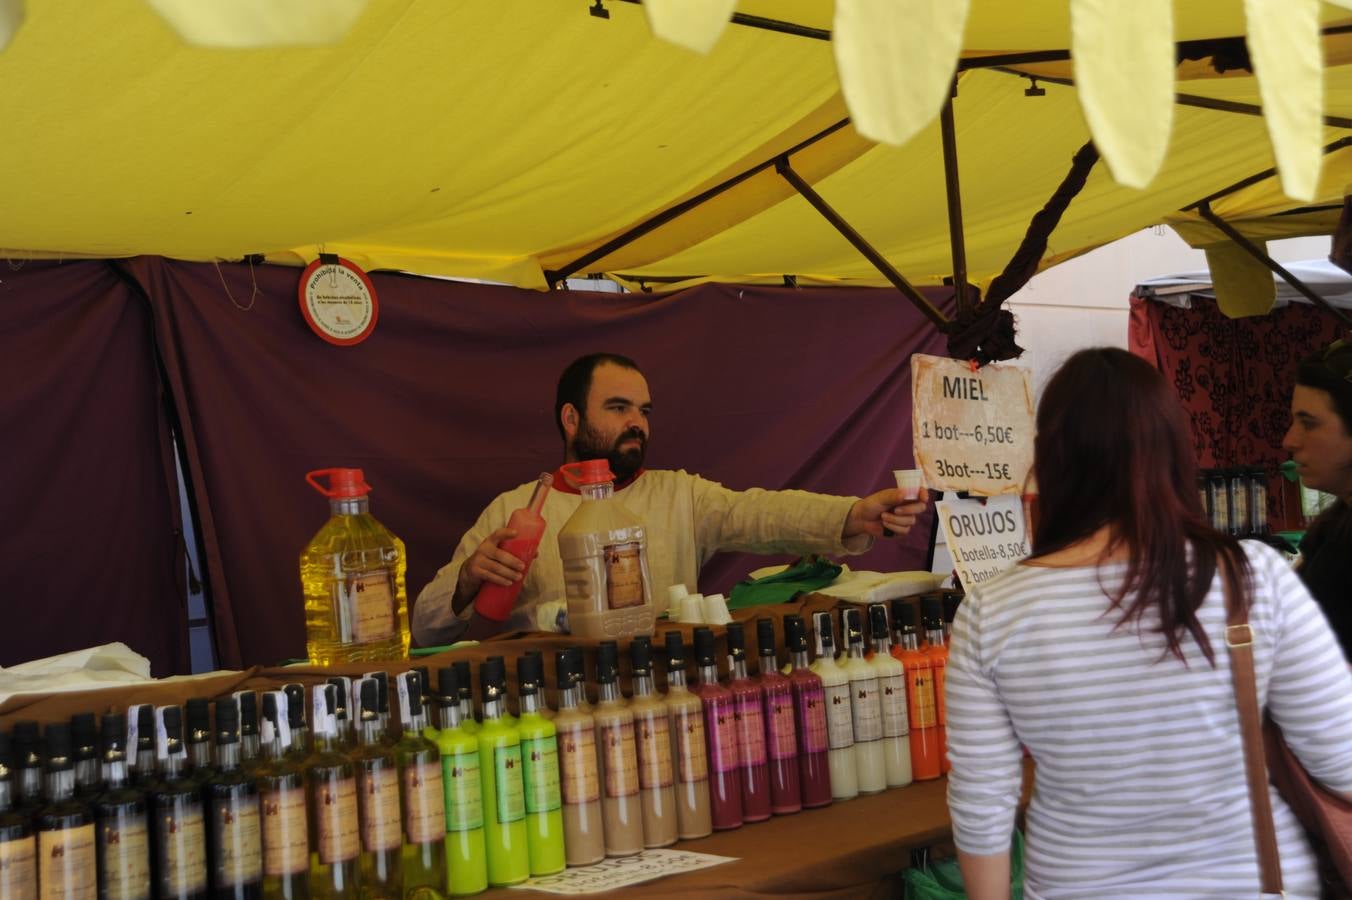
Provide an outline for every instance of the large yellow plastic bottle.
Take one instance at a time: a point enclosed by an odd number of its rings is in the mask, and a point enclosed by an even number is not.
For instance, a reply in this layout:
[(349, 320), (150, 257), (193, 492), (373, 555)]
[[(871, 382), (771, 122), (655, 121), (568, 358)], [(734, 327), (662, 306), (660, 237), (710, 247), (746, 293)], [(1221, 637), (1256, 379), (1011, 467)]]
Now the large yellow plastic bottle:
[[(406, 561), (405, 544), (369, 514), (369, 486), (365, 483), (362, 470), (337, 468), (309, 472), (306, 481), (330, 500), (331, 516), (300, 555), (300, 572), (305, 604), (307, 654), (311, 665), (325, 665), (348, 662), (407, 659), (410, 639), (405, 581)], [(319, 482), (320, 478), (328, 479), (328, 488)]]

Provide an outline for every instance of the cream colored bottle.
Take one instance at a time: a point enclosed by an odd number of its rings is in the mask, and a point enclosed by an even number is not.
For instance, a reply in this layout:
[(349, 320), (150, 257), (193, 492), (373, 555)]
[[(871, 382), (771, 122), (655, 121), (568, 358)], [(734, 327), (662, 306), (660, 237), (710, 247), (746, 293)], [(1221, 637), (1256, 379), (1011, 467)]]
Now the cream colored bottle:
[(818, 657), (811, 665), (811, 669), (822, 681), (825, 699), (829, 749), (828, 760), (833, 800), (840, 801), (852, 799), (859, 794), (857, 768), (853, 746), (853, 721), (851, 709), (849, 674), (834, 660), (835, 646), (832, 636), (832, 617), (830, 613), (813, 615), (814, 628), (821, 651)]
[(913, 779), (906, 687), (905, 666), (890, 654), (890, 638), (885, 604), (879, 603), (869, 606), (869, 622), (873, 640), (873, 653), (868, 661), (878, 678), (882, 719), (883, 741), (887, 786), (893, 788), (909, 785)]
[(676, 803), (679, 839), (686, 840), (702, 838), (712, 834), (712, 811), (709, 790), (707, 751), (704, 732), (702, 700), (687, 689), (683, 639), (680, 631), (670, 631), (665, 634), (665, 655), (668, 689), (664, 699), (670, 718), (674, 760), (676, 764)]
[(614, 640), (600, 643), (597, 652), (598, 702), (593, 711), (601, 763), (602, 811), (607, 856), (627, 856), (639, 853), (644, 847), (644, 841), (633, 713), (624, 702), (616, 681), (618, 666), (618, 650)]
[(854, 749), (859, 792), (863, 794), (879, 793), (887, 788), (887, 773), (883, 742), (882, 715), (879, 681), (874, 669), (864, 658), (860, 610), (852, 608), (844, 612), (844, 628), (847, 644), (847, 652), (843, 667), (850, 680), (850, 703), (853, 727)]
[(575, 656), (569, 649), (555, 654), (559, 708), (553, 720), (558, 738), (565, 854), (567, 866), (585, 866), (600, 862), (606, 855), (600, 796), (600, 778), (594, 719), (590, 713), (582, 710), (578, 700), (582, 685), (574, 678)]
[(636, 636), (630, 646), (633, 695), (629, 705), (634, 717), (645, 847), (651, 848), (664, 847), (675, 843), (678, 836), (678, 818), (676, 807), (673, 749), (670, 732), (670, 714), (665, 703), (654, 694), (651, 661), (651, 640), (645, 636)]

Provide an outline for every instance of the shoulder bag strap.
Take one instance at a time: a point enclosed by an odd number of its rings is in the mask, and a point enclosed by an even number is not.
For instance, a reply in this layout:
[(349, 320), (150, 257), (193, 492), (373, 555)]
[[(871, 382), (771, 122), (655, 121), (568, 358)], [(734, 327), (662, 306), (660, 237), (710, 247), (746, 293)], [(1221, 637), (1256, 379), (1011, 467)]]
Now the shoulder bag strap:
[(1222, 580), (1227, 618), (1225, 637), (1230, 659), (1235, 698), (1238, 711), (1262, 891), (1266, 894), (1283, 894), (1280, 862), (1270, 799), (1263, 746), (1262, 728), (1253, 657), (1253, 631), (1248, 622), (1247, 611), (1239, 608), (1233, 601), (1231, 586), (1225, 573), (1223, 560), (1218, 559), (1218, 571)]

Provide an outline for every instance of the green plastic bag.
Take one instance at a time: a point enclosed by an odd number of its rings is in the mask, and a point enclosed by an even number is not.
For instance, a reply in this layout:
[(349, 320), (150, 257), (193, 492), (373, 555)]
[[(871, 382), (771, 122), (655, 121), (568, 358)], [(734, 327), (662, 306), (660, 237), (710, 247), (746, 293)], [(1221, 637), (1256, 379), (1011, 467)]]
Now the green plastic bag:
[(784, 570), (753, 581), (748, 579), (739, 583), (732, 588), (727, 606), (731, 610), (761, 605), (787, 603), (800, 594), (813, 591), (830, 584), (838, 578), (843, 567), (824, 556), (811, 555), (800, 558)]
[[(903, 877), (904, 887), (903, 900), (964, 900), (966, 895), (956, 857), (906, 870)], [(1022, 900), (1024, 867), (1023, 839), (1021, 833), (1015, 830), (1011, 850), (1011, 900)]]

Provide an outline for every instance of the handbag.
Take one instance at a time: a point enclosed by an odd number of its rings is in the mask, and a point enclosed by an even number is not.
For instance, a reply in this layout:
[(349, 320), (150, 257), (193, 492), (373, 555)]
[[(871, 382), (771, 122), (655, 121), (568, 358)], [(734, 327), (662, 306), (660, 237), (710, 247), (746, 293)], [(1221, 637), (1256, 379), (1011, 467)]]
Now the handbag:
[(1233, 684), (1239, 718), (1262, 889), (1264, 893), (1283, 894), (1280, 862), (1267, 784), (1269, 776), (1306, 831), (1319, 862), (1323, 898), (1350, 898), (1348, 885), (1352, 884), (1352, 804), (1329, 792), (1312, 779), (1286, 743), (1278, 727), (1269, 719), (1264, 722), (1259, 709), (1252, 649), (1253, 632), (1245, 610), (1237, 609), (1232, 600), (1230, 586), (1223, 576), (1227, 621), (1225, 640), (1230, 657)]

